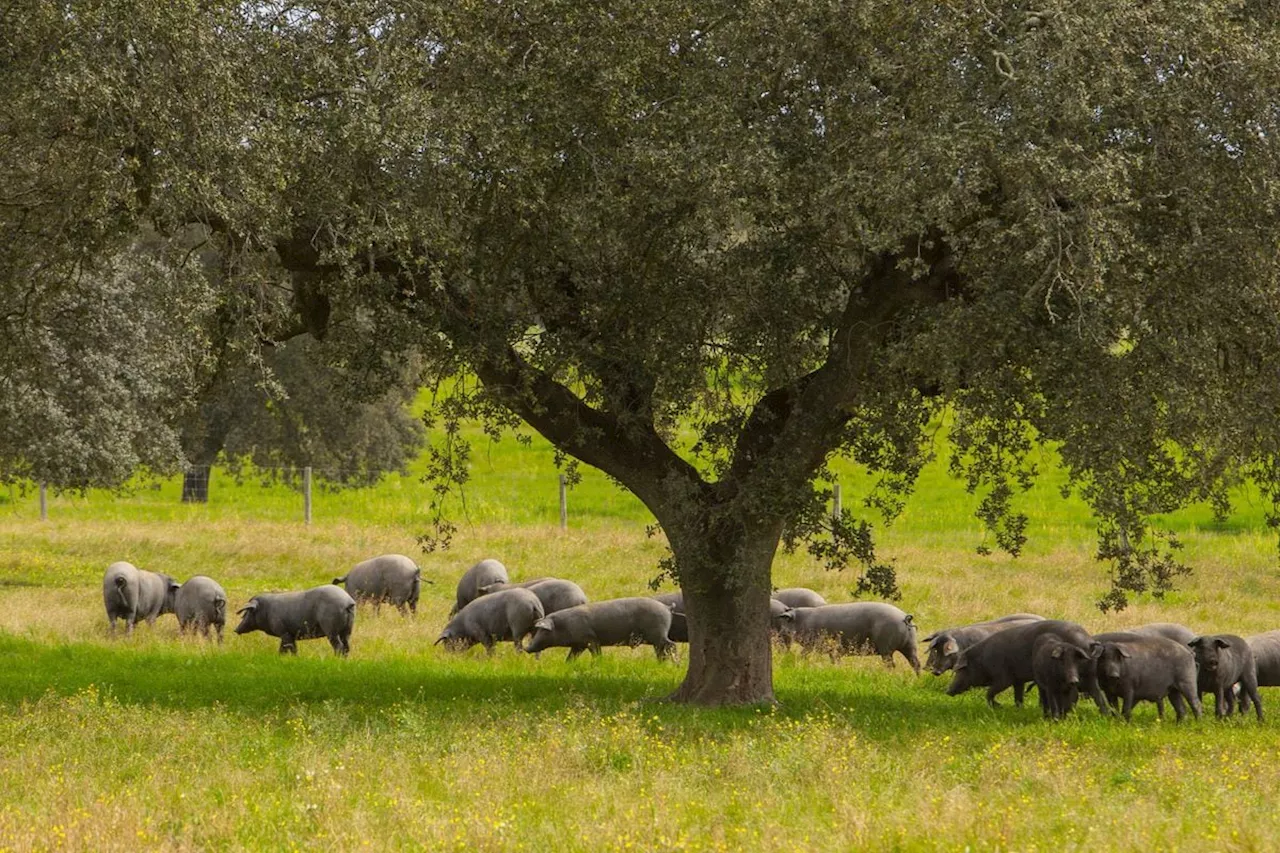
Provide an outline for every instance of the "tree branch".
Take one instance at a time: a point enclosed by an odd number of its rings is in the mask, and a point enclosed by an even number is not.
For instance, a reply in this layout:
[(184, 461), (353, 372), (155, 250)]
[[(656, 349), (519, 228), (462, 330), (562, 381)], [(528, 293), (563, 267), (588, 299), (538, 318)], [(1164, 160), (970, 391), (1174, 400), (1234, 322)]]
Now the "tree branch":
[[(895, 334), (899, 321), (918, 308), (939, 304), (960, 292), (961, 284), (953, 253), (938, 233), (911, 239), (901, 252), (886, 252), (873, 260), (859, 283), (851, 291), (829, 345), (827, 358), (822, 365), (786, 386), (768, 392), (754, 408), (736, 446), (733, 460), (724, 484), (733, 493), (747, 481), (764, 477), (797, 486), (819, 467), (834, 447), (875, 366), (876, 359)], [(914, 277), (903, 263), (913, 261), (923, 265), (925, 273)]]

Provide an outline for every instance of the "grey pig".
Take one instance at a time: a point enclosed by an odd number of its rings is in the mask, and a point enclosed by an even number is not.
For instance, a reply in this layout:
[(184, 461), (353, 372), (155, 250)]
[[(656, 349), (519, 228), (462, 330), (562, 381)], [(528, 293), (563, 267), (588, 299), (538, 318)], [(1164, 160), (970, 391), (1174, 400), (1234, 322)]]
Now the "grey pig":
[(496, 559), (484, 559), (474, 565), (464, 573), (457, 586), (455, 603), (449, 614), (450, 618), (478, 597), (480, 587), (495, 583), (506, 583), (510, 581), (505, 566)]
[(1102, 650), (1095, 664), (1100, 686), (1109, 699), (1120, 698), (1123, 702), (1122, 713), (1126, 722), (1130, 720), (1133, 707), (1139, 701), (1156, 701), (1159, 718), (1163, 719), (1163, 699), (1167, 696), (1173, 704), (1179, 723), (1185, 718), (1188, 702), (1197, 720), (1202, 715), (1202, 705), (1196, 688), (1197, 680), (1195, 658), (1188, 646), (1166, 636), (1131, 633), (1105, 634)]
[(587, 603), (588, 599), (579, 585), (571, 581), (555, 578), (541, 578), (532, 581), (528, 581), (517, 584), (499, 583), (488, 584), (479, 588), (478, 593), (480, 597), (486, 596), (502, 590), (521, 588), (532, 592), (542, 604), (544, 614)]
[(678, 643), (689, 643), (687, 618), (684, 609), (682, 591), (656, 594), (651, 598), (671, 608), (672, 617), (668, 635), (670, 641)]
[(144, 619), (152, 626), (159, 615), (173, 613), (176, 594), (180, 585), (168, 575), (139, 569), (126, 561), (112, 563), (105, 572), (103, 583), (103, 598), (111, 633), (115, 633), (117, 618), (125, 620), (127, 635), (131, 633), (137, 620)]
[(297, 641), (326, 637), (336, 653), (345, 657), (350, 651), (350, 635), (354, 626), (356, 603), (346, 591), (332, 585), (323, 585), (305, 591), (256, 595), (236, 613), (243, 616), (235, 631), (238, 635), (258, 630), (280, 639), (279, 652), (297, 654)]
[(1042, 617), (1032, 614), (1013, 614), (999, 618), (973, 624), (939, 630), (923, 639), (927, 644), (926, 668), (934, 675), (939, 676), (953, 668), (960, 651), (993, 634), (1014, 626), (1036, 621), (1044, 621)]
[(534, 624), (545, 615), (542, 603), (532, 591), (516, 587), (491, 593), (476, 599), (464, 606), (446, 625), (434, 644), (445, 643), (447, 648), (456, 651), (463, 651), (481, 643), (491, 655), (497, 641), (512, 640), (517, 651), (524, 651), (521, 642), (533, 629)]
[(1089, 659), (1089, 653), (1051, 633), (1044, 633), (1035, 640), (1032, 650), (1032, 670), (1043, 714), (1047, 719), (1060, 720), (1074, 707), (1082, 677), (1083, 666)]
[(215, 629), (219, 644), (223, 643), (223, 634), (226, 618), (227, 596), (224, 589), (215, 581), (206, 576), (196, 575), (184, 582), (176, 593), (175, 610), (179, 625), (180, 632), (184, 634), (188, 627), (199, 630), (207, 639), (211, 625)]
[(801, 587), (797, 588), (787, 588), (776, 591), (772, 594), (772, 598), (791, 608), (800, 607), (813, 607), (822, 606), (828, 603), (819, 593), (807, 588)]
[[(672, 620), (669, 632), (669, 639), (678, 643), (689, 643), (687, 618), (684, 609), (683, 596), (681, 592), (656, 594), (653, 599), (662, 602), (672, 608)], [(770, 599), (770, 621), (773, 632), (780, 635), (789, 647), (790, 641), (789, 634), (783, 632), (783, 627), (780, 617), (790, 609), (787, 605), (775, 598)]]
[(566, 658), (571, 661), (587, 649), (598, 657), (602, 646), (651, 644), (660, 660), (668, 656), (676, 645), (668, 638), (673, 613), (669, 606), (652, 598), (632, 597), (589, 603), (550, 614), (536, 622), (534, 635), (526, 646), (526, 651), (536, 653), (550, 647), (567, 647), (571, 650)]
[(1257, 686), (1280, 687), (1280, 630), (1250, 636), (1245, 639), (1254, 657), (1257, 676)]
[(889, 666), (893, 666), (892, 654), (899, 651), (918, 675), (920, 668), (917, 652), (916, 630), (910, 615), (893, 605), (881, 602), (856, 602), (813, 607), (798, 607), (780, 615), (780, 619), (788, 626), (802, 646), (811, 647), (819, 644), (828, 638), (834, 638), (840, 651), (853, 654), (879, 654)]
[(397, 554), (385, 554), (358, 563), (345, 576), (334, 578), (333, 585), (345, 585), (347, 592), (358, 602), (368, 602), (374, 604), (375, 612), (383, 602), (391, 603), (403, 614), (406, 610), (415, 614), (420, 595), (421, 570), (409, 557)]
[[(1026, 683), (1034, 680), (1032, 656), (1034, 643), (1042, 634), (1051, 634), (1086, 651), (1091, 658), (1101, 651), (1101, 646), (1078, 624), (1057, 620), (1042, 620), (1014, 626), (991, 635), (960, 652), (954, 667), (953, 679), (947, 690), (948, 695), (958, 695), (973, 687), (987, 686), (987, 704), (996, 708), (996, 695), (1013, 686), (1017, 706), (1022, 704)], [(1086, 671), (1081, 682), (1104, 716), (1110, 714), (1110, 708), (1094, 677)]]
[(1257, 676), (1255, 659), (1248, 643), (1238, 635), (1221, 634), (1200, 636), (1188, 643), (1194, 653), (1198, 672), (1197, 681), (1197, 694), (1212, 693), (1215, 698), (1215, 715), (1219, 718), (1230, 716), (1235, 704), (1233, 687), (1239, 683), (1241, 695), (1241, 713), (1246, 710), (1250, 701), (1254, 703), (1258, 721), (1263, 720), (1263, 711), (1257, 691)]
[(1159, 622), (1146, 624), (1132, 628), (1123, 629), (1121, 633), (1127, 633), (1145, 636), (1156, 636), (1168, 638), (1184, 646), (1189, 644), (1195, 638), (1196, 633), (1186, 626), (1176, 623)]

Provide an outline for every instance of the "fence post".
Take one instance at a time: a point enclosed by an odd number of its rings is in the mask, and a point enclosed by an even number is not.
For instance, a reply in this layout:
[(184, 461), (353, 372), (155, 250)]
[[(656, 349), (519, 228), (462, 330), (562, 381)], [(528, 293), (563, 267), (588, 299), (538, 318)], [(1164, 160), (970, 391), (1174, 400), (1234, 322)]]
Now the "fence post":
[(563, 473), (558, 476), (559, 490), (560, 522), (560, 528), (567, 531), (567, 488), (566, 477)]
[(39, 486), (39, 499), (40, 517), (42, 521), (47, 520), (48, 518), (47, 491), (47, 483), (41, 482)]
[(836, 482), (833, 486), (832, 515), (838, 521), (842, 516), (842, 496), (841, 485)]
[(310, 525), (312, 518), (312, 466), (305, 466), (303, 473), (304, 518), (305, 525)]

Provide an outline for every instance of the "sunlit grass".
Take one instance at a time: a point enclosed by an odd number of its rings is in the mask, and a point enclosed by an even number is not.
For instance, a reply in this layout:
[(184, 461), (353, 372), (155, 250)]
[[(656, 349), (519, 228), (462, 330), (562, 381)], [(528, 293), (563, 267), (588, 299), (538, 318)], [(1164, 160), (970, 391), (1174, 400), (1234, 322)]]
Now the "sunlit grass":
[[(297, 493), (215, 476), (210, 506), (182, 506), (175, 481), (125, 496), (54, 497), (48, 522), (39, 522), (33, 495), (0, 502), (0, 850), (832, 850), (1269, 850), (1280, 833), (1274, 794), (1280, 783), (1280, 703), (1262, 726), (1248, 720), (1159, 723), (1151, 706), (1140, 706), (1131, 725), (1100, 718), (1087, 707), (1057, 726), (1043, 721), (1035, 707), (987, 709), (980, 691), (947, 698), (944, 681), (865, 658), (838, 661), (779, 650), (774, 658), (778, 707), (709, 711), (661, 703), (683, 675), (683, 661), (659, 664), (647, 649), (608, 649), (600, 660), (519, 655), (508, 646), (455, 655), (433, 646), (462, 570), (484, 556), (500, 557), (517, 579), (551, 574), (575, 579), (593, 599), (644, 593), (664, 550), (643, 507), (591, 472), (571, 496), (571, 529), (558, 530), (555, 473), (548, 450), (504, 442), (482, 453), (453, 552), (423, 555), (418, 549), (427, 489), (409, 476), (364, 492), (317, 496), (315, 524), (304, 527)], [(1184, 622), (1196, 630), (1247, 633), (1280, 627), (1280, 572), (1256, 505), (1221, 526), (1201, 507), (1175, 517), (1196, 572), (1163, 602), (1141, 596), (1127, 613), (1102, 615), (1092, 604), (1106, 586), (1083, 505), (1057, 497), (1055, 470), (1022, 502), (1033, 515), (1030, 546), (1021, 558), (974, 553), (983, 534), (970, 514), (975, 501), (933, 465), (899, 522), (880, 536), (880, 550), (898, 564), (906, 608), (924, 631), (1018, 609), (1075, 619), (1097, 632), (1155, 619)], [(360, 608), (348, 660), (335, 659), (324, 641), (303, 642), (297, 659), (279, 657), (272, 637), (228, 635), (224, 645), (179, 635), (171, 615), (127, 638), (109, 638), (101, 600), (101, 572), (116, 558), (183, 578), (208, 573), (226, 586), (234, 609), (256, 592), (323, 584), (361, 559), (385, 551), (414, 555), (428, 580), (416, 619)], [(779, 555), (775, 583), (810, 586), (835, 601), (849, 599), (853, 575), (827, 572), (804, 554)], [(855, 502), (860, 476), (844, 471), (846, 503)]]

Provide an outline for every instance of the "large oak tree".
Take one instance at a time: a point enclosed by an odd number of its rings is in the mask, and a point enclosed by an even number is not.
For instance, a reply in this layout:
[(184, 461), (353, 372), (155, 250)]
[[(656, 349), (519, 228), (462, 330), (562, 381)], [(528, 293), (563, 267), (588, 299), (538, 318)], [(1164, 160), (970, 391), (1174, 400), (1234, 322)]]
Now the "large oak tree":
[[(501, 1), (252, 3), (33, 2), (17, 36), (8, 28), (0, 102), (13, 102), (2, 140), (20, 176), (0, 189), (0, 219), (32, 262), (73, 252), (94, 257), (148, 220), (168, 234), (199, 223), (235, 251), (264, 254), (290, 271), (298, 316), (321, 325), (346, 315), (377, 324), (376, 347), (418, 351), (439, 374), (477, 377), (451, 398), (449, 415), (506, 413), (530, 425), (566, 454), (604, 471), (643, 500), (665, 532), (690, 616), (689, 670), (676, 698), (705, 703), (763, 701), (773, 696), (767, 621), (771, 562), (780, 543), (806, 541), (830, 563), (861, 560), (870, 586), (892, 587), (892, 572), (878, 564), (865, 524), (827, 521), (816, 484), (833, 454), (848, 454), (884, 476), (872, 500), (892, 515), (924, 458), (925, 427), (943, 405), (956, 412), (954, 470), (984, 495), (980, 513), (1000, 546), (1017, 551), (1024, 531), (1010, 500), (1034, 473), (1025, 456), (1032, 440), (1056, 442), (1071, 480), (1098, 513), (1103, 555), (1114, 559), (1118, 591), (1166, 586), (1178, 565), (1153, 539), (1146, 517), (1197, 499), (1223, 500), (1233, 479), (1252, 473), (1274, 497), (1278, 443), (1280, 23), (1271, 4), (1220, 0), (950, 3)], [(68, 161), (84, 178), (62, 187), (49, 173)], [(45, 218), (70, 225), (32, 231)]]

